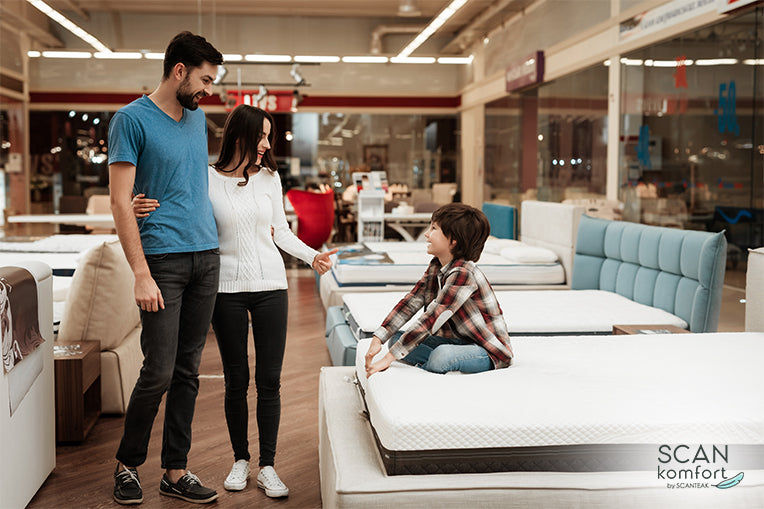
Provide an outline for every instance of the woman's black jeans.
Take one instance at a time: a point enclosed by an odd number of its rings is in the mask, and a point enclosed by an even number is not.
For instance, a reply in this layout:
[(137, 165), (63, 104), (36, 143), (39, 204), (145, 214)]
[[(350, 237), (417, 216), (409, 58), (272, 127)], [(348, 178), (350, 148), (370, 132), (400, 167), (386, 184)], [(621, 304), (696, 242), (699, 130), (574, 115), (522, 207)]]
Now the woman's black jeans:
[(255, 385), (257, 393), (257, 420), (259, 439), (259, 466), (273, 466), (280, 418), (280, 379), (285, 348), (288, 310), (287, 290), (233, 293), (218, 293), (212, 323), (217, 338), (225, 376), (225, 415), (235, 460), (249, 460), (248, 439), (248, 410), (247, 395), (250, 378), (247, 335), (249, 318), (251, 319), (255, 350)]

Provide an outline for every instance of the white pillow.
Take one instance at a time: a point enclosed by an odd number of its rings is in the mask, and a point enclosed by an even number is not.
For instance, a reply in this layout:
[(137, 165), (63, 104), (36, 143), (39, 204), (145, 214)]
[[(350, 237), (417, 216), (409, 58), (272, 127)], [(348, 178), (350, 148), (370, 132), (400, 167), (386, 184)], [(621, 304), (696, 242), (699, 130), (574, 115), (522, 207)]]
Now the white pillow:
[(499, 255), (502, 249), (510, 247), (521, 246), (524, 244), (520, 241), (508, 239), (502, 239), (495, 237), (489, 237), (486, 241), (483, 251), (490, 254), (494, 254)]
[(501, 256), (510, 261), (518, 263), (555, 263), (558, 259), (557, 255), (552, 251), (545, 248), (524, 245), (512, 247), (506, 247), (499, 252)]

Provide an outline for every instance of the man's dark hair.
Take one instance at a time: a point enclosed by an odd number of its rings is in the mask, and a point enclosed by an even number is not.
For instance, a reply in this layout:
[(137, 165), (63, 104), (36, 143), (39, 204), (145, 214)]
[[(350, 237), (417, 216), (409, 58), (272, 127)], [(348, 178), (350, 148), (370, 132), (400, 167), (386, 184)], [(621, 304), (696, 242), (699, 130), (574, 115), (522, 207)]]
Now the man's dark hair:
[(490, 231), (490, 226), (487, 218), (483, 212), (471, 206), (461, 203), (450, 203), (439, 208), (433, 213), (431, 221), (437, 224), (448, 239), (456, 241), (451, 250), (454, 259), (464, 259), (477, 262), (481, 254)]
[(168, 79), (172, 73), (172, 70), (177, 63), (182, 63), (188, 68), (200, 67), (205, 62), (215, 65), (221, 65), (223, 62), (223, 55), (203, 37), (195, 35), (188, 31), (184, 31), (175, 36), (170, 42), (165, 52), (163, 68), (163, 79)]

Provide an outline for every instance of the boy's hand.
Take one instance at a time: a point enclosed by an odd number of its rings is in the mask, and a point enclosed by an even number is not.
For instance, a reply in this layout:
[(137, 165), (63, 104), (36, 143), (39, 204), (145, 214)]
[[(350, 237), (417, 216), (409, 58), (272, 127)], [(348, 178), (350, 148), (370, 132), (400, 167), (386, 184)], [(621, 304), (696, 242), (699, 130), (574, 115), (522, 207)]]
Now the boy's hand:
[(131, 203), (135, 217), (140, 218), (146, 217), (158, 207), (159, 207), (159, 202), (155, 199), (145, 198), (145, 194), (141, 193), (134, 196)]
[(388, 352), (383, 358), (367, 367), (366, 371), (367, 375), (367, 378), (376, 373), (382, 371), (386, 370), (392, 363), (395, 359), (392, 353)]
[(373, 336), (373, 337), (368, 350), (365, 356), (365, 367), (367, 374), (372, 364), (374, 358), (381, 350), (381, 340), (377, 336)]

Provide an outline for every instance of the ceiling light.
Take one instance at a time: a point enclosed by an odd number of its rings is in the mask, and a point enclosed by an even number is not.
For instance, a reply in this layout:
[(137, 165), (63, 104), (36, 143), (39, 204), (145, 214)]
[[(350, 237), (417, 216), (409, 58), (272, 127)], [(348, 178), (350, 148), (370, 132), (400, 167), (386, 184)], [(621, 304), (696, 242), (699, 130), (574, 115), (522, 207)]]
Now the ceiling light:
[(225, 66), (223, 65), (217, 65), (217, 71), (215, 79), (213, 80), (213, 84), (216, 85), (220, 84), (223, 80), (227, 74), (227, 70)]
[(695, 61), (695, 65), (702, 66), (729, 65), (734, 65), (738, 63), (738, 60), (734, 58), (718, 58), (714, 59), (698, 59)]
[(46, 58), (60, 58), (83, 59), (87, 59), (92, 57), (92, 53), (88, 52), (64, 51), (43, 51), (42, 56)]
[(392, 57), (389, 62), (396, 63), (401, 63), (424, 64), (431, 64), (436, 62), (435, 57)]
[(443, 64), (470, 64), (474, 58), (471, 56), (468, 57), (439, 57), (437, 60), (438, 63)]
[(268, 95), (268, 91), (265, 86), (262, 84), (259, 86), (259, 90), (257, 94), (253, 99), (253, 101), (256, 105), (258, 103), (264, 98)]
[(145, 52), (147, 53), (144, 53), (144, 58), (152, 60), (163, 60), (164, 58), (164, 53), (149, 52)]
[(439, 28), (459, 9), (465, 4), (467, 0), (453, 0), (448, 6), (419, 33), (412, 42), (407, 45), (397, 56), (403, 58), (407, 57), (422, 44)]
[(96, 52), (93, 56), (98, 59), (120, 59), (129, 60), (140, 59), (144, 56), (139, 52), (110, 52), (106, 53), (102, 52)]
[(223, 58), (225, 62), (243, 61), (243, 55), (239, 54), (223, 54)]
[(388, 57), (382, 56), (346, 56), (342, 57), (342, 61), (346, 63), (386, 63), (389, 61)]
[(336, 56), (323, 56), (299, 55), (294, 57), (294, 62), (311, 63), (335, 63), (340, 61), (340, 57)]
[(397, 15), (403, 17), (414, 17), (421, 16), (421, 12), (415, 0), (400, 0)]
[(289, 62), (293, 59), (288, 55), (277, 55), (255, 54), (248, 54), (243, 58), (247, 61), (254, 62)]
[(305, 84), (305, 80), (300, 71), (300, 64), (292, 64), (290, 71), (290, 75), (298, 86)]
[(84, 30), (73, 22), (41, 0), (28, 0), (26, 1), (55, 21), (75, 35), (92, 46), (97, 50), (104, 53), (108, 53), (112, 51), (95, 37)]
[(27, 56), (31, 58), (36, 58), (41, 56), (41, 51), (31, 50), (27, 52)]

